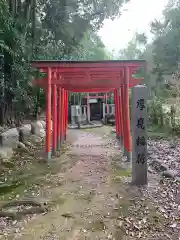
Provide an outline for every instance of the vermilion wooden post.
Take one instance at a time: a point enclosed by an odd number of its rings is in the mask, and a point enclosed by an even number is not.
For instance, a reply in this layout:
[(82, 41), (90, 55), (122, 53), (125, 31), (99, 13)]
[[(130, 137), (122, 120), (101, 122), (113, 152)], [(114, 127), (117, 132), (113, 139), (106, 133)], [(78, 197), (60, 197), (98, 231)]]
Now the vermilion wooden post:
[(61, 87), (58, 87), (57, 92), (58, 92), (58, 96), (57, 109), (57, 148), (59, 151), (61, 140)]
[(117, 88), (114, 93), (114, 100), (115, 104), (116, 118), (116, 137), (118, 138), (119, 131), (119, 127), (118, 123), (119, 125), (118, 118), (118, 108), (117, 95)]
[(122, 116), (121, 101), (121, 97), (120, 96), (121, 92), (119, 87), (118, 92), (118, 100), (119, 114), (119, 130), (120, 134), (119, 139), (121, 143), (122, 137)]
[(117, 134), (117, 116), (116, 103), (115, 94), (115, 90), (113, 96), (114, 94), (114, 104), (115, 118), (115, 128)]
[(124, 155), (128, 157), (126, 158), (129, 160), (131, 160), (132, 151), (131, 148), (131, 141), (130, 124), (130, 120), (129, 103), (129, 71), (128, 67), (125, 67), (125, 83), (123, 85), (123, 98), (124, 102), (123, 106), (124, 106), (123, 116), (124, 134)]
[[(125, 112), (124, 99), (124, 84), (123, 84), (121, 89), (122, 97), (121, 96), (122, 100), (122, 116), (123, 126), (122, 124), (123, 132), (123, 148), (125, 145), (125, 137), (126, 133), (125, 122), (125, 114), (124, 116)], [(125, 149), (124, 151), (124, 156), (125, 154)]]
[(120, 92), (118, 88), (117, 93), (117, 106), (118, 110), (117, 108), (117, 114), (118, 128), (118, 139), (121, 140), (121, 133), (122, 135), (121, 130), (121, 114), (120, 99)]
[(120, 112), (119, 99), (119, 89), (117, 89), (117, 115), (118, 129), (118, 136), (117, 137), (119, 141), (120, 138)]
[(68, 123), (67, 125), (68, 117), (68, 93), (66, 89), (65, 93), (66, 99), (66, 107), (65, 120), (66, 120), (65, 123), (65, 141), (67, 136), (67, 131)]
[(66, 140), (66, 136), (67, 124), (66, 126), (67, 122), (67, 92), (68, 91), (64, 90), (64, 102), (65, 100), (64, 107), (64, 140)]
[(61, 111), (60, 109), (61, 113), (60, 112), (61, 121), (60, 119), (61, 125), (61, 127), (60, 130), (61, 128), (60, 133), (60, 144), (62, 144), (63, 140), (63, 90), (61, 87)]
[(68, 91), (64, 90), (64, 100), (65, 98), (64, 102), (65, 100), (64, 107), (64, 140), (66, 140), (66, 129), (67, 125), (66, 127), (67, 117), (67, 96), (66, 92)]
[(66, 138), (66, 136), (65, 138), (66, 130), (66, 91), (64, 88), (64, 142)]
[(123, 146), (123, 137), (124, 135), (123, 130), (124, 132), (123, 127), (123, 101), (122, 94), (123, 96), (122, 90), (122, 88), (123, 90), (122, 85), (119, 90), (120, 92), (119, 100), (120, 102), (120, 111), (121, 125), (121, 143)]
[(115, 115), (116, 129), (116, 136), (118, 139), (119, 135), (119, 128), (118, 113), (118, 108), (117, 93), (117, 88), (114, 92), (114, 96), (115, 108)]
[(62, 97), (62, 109), (61, 107), (62, 111), (61, 114), (62, 112), (62, 117), (61, 115), (62, 119), (61, 117), (62, 121), (62, 130), (61, 141), (63, 144), (64, 140), (64, 104), (65, 106), (64, 97), (64, 90), (62, 87), (62, 93), (61, 91)]
[(53, 139), (52, 148), (52, 152), (54, 156), (56, 155), (57, 143), (57, 85), (55, 84), (51, 85), (53, 86)]
[(61, 111), (60, 115), (61, 119), (60, 121), (61, 125), (60, 130), (61, 128), (60, 133), (60, 144), (62, 144), (63, 140), (63, 90), (61, 87), (61, 107), (60, 111)]
[(68, 91), (66, 91), (66, 136), (67, 138), (68, 124), (68, 114), (69, 110), (68, 97)]
[(51, 68), (48, 68), (47, 86), (46, 93), (46, 155), (48, 162), (51, 158)]

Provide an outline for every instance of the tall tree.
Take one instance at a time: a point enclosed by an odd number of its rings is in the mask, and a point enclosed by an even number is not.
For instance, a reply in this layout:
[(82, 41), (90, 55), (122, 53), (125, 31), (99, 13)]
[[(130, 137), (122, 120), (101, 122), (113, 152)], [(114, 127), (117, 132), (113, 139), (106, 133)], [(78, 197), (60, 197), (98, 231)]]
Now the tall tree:
[(117, 57), (121, 59), (132, 60), (139, 59), (139, 58), (141, 55), (147, 42), (147, 38), (145, 34), (143, 33), (135, 33), (135, 34), (131, 40), (130, 40), (125, 48), (118, 51)]
[[(121, 6), (126, 0), (77, 0), (79, 1), (61, 0), (0, 0), (0, 50), (3, 54), (5, 58), (5, 65), (4, 69), (5, 73), (4, 96), (1, 100), (1, 115), (5, 117), (7, 121), (13, 108), (19, 113), (24, 113), (26, 108), (33, 109), (37, 101), (35, 96), (36, 92), (29, 84), (32, 78), (32, 73), (29, 63), (31, 59), (69, 59), (72, 54), (79, 49), (86, 32), (91, 31), (95, 31), (100, 28), (105, 18), (113, 18), (119, 15)], [(93, 40), (97, 43), (91, 47), (91, 53), (86, 54), (85, 58), (104, 57), (104, 51), (101, 43), (97, 36), (93, 36)], [(0, 125), (4, 122), (0, 117)], [(93, 47), (97, 50), (96, 56)]]
[(73, 52), (70, 58), (70, 59), (75, 60), (107, 60), (110, 58), (104, 45), (100, 37), (95, 33), (91, 31), (92, 32), (87, 32), (84, 36), (79, 45), (79, 48)]
[(180, 0), (175, 0), (177, 1), (170, 1), (164, 12), (164, 20), (160, 22), (160, 21), (155, 20), (151, 25), (152, 33), (154, 33), (155, 39), (153, 43), (154, 47), (153, 55), (154, 59), (155, 67), (155, 72), (161, 72), (164, 74), (172, 74), (177, 71), (179, 71), (180, 53), (180, 47), (179, 43), (180, 35)]

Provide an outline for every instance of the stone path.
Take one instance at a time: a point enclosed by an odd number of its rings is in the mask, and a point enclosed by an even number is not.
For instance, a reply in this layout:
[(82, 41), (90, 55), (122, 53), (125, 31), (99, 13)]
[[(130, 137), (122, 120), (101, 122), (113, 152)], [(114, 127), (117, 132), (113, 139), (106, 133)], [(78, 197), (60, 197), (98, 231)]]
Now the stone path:
[(111, 184), (112, 170), (111, 159), (114, 153), (118, 151), (118, 147), (115, 142), (113, 148), (106, 136), (103, 136), (75, 130), (71, 130), (70, 134), (75, 136), (76, 140), (73, 144), (70, 151), (66, 153), (66, 158), (70, 161), (74, 161), (76, 164), (65, 173), (59, 173), (58, 175), (49, 177), (49, 182), (56, 182), (60, 181), (64, 183), (59, 187), (47, 188), (45, 193), (42, 189), (41, 197), (52, 198), (58, 195), (60, 204), (57, 204), (53, 210), (45, 215), (38, 216), (27, 224), (24, 229), (20, 234), (16, 234), (16, 239), (69, 239), (110, 239), (114, 231), (115, 233), (115, 226), (113, 223), (114, 219), (110, 219), (109, 217), (111, 213), (115, 209), (119, 199), (116, 196), (116, 190), (112, 188)]

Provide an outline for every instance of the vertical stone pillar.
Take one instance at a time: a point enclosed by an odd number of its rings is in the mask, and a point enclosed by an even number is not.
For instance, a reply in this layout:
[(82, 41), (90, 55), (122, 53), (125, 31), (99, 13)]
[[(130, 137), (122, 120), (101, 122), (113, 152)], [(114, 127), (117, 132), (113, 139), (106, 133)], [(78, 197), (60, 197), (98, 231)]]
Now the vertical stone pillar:
[(47, 84), (46, 93), (46, 157), (48, 161), (51, 159), (51, 76), (52, 78), (51, 73), (51, 68), (48, 68)]
[(82, 115), (83, 121), (83, 125), (86, 121), (87, 117), (86, 110), (86, 106), (82, 106), (83, 110), (83, 117)]
[(71, 105), (71, 125), (75, 125), (74, 111), (74, 106), (76, 105)]
[(81, 106), (79, 105), (72, 105), (71, 108), (71, 113), (73, 121), (75, 126), (79, 126), (77, 127), (80, 128), (81, 122)]
[(105, 125), (106, 123), (105, 119), (106, 121), (106, 111), (105, 110), (106, 106), (104, 102), (103, 103), (103, 120)]
[(106, 109), (106, 116), (109, 115), (109, 110), (108, 99), (108, 95), (109, 94), (105, 93), (105, 97)]
[(138, 185), (143, 185), (147, 184), (147, 117), (147, 87), (143, 85), (138, 85), (133, 88), (132, 99), (132, 152), (132, 183)]
[(113, 104), (111, 104), (111, 115), (114, 115), (115, 117), (115, 105)]

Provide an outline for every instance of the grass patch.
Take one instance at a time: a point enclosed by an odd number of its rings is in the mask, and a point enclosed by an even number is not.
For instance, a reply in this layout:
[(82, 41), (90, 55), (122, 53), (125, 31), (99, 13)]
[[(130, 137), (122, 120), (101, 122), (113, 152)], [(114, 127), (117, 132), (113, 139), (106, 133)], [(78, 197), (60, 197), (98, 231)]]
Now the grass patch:
[(162, 139), (171, 140), (178, 137), (178, 135), (177, 134), (172, 132), (172, 130), (164, 127), (159, 128), (161, 127), (158, 126), (150, 126), (148, 129), (148, 137), (152, 139)]
[[(69, 164), (72, 164), (71, 161), (64, 160), (64, 154), (67, 150), (67, 146), (63, 145), (60, 151), (60, 157), (52, 159), (49, 165), (39, 154), (40, 145), (38, 149), (32, 150), (34, 156), (30, 155), (27, 153), (17, 152), (10, 161), (12, 161), (13, 165), (10, 164), (11, 168), (7, 168), (0, 176), (0, 202), (8, 201), (12, 199), (16, 198), (17, 194), (20, 197), (26, 195), (32, 191), (36, 192), (40, 188), (42, 187), (42, 181), (45, 186), (46, 182), (47, 174), (49, 177), (56, 174), (59, 172), (65, 171), (65, 169), (70, 168)], [(69, 163), (66, 167), (66, 162), (70, 162)]]
[(63, 205), (65, 203), (66, 199), (64, 198), (60, 198), (62, 197), (51, 200), (53, 201), (48, 202), (47, 206), (48, 204), (48, 208), (49, 206), (50, 208), (58, 205)]
[(118, 206), (118, 210), (119, 208), (118, 212), (119, 216), (126, 217), (129, 215), (129, 208), (131, 203), (130, 202), (128, 198), (126, 197), (122, 197), (119, 201)]
[(130, 168), (124, 169), (126, 168), (117, 168), (115, 171), (115, 176), (118, 177), (130, 177), (132, 174), (132, 170)]
[(89, 128), (85, 129), (80, 129), (85, 132), (96, 133), (102, 135), (108, 135), (106, 136), (112, 135), (112, 127), (110, 126), (103, 126), (101, 127), (92, 128), (90, 129), (91, 128), (87, 129)]
[[(113, 176), (112, 177), (113, 182), (120, 182), (123, 176), (124, 177), (131, 177), (132, 173), (132, 170), (129, 165), (127, 166), (122, 162), (121, 164), (121, 160), (122, 156), (118, 155), (115, 155), (112, 159)], [(120, 166), (117, 165), (120, 163)]]
[(95, 193), (96, 192), (93, 191), (89, 192), (89, 193), (77, 196), (78, 199), (84, 200), (88, 202), (89, 203), (90, 203), (95, 195)]
[(114, 183), (118, 183), (122, 182), (122, 178), (125, 177), (126, 178), (131, 177), (132, 174), (131, 169), (116, 169), (115, 173), (114, 175), (113, 173), (112, 180)]
[(102, 231), (106, 229), (106, 226), (104, 222), (102, 221), (104, 220), (99, 219), (98, 220), (94, 220), (90, 223), (89, 224), (87, 227), (87, 230), (94, 231)]

